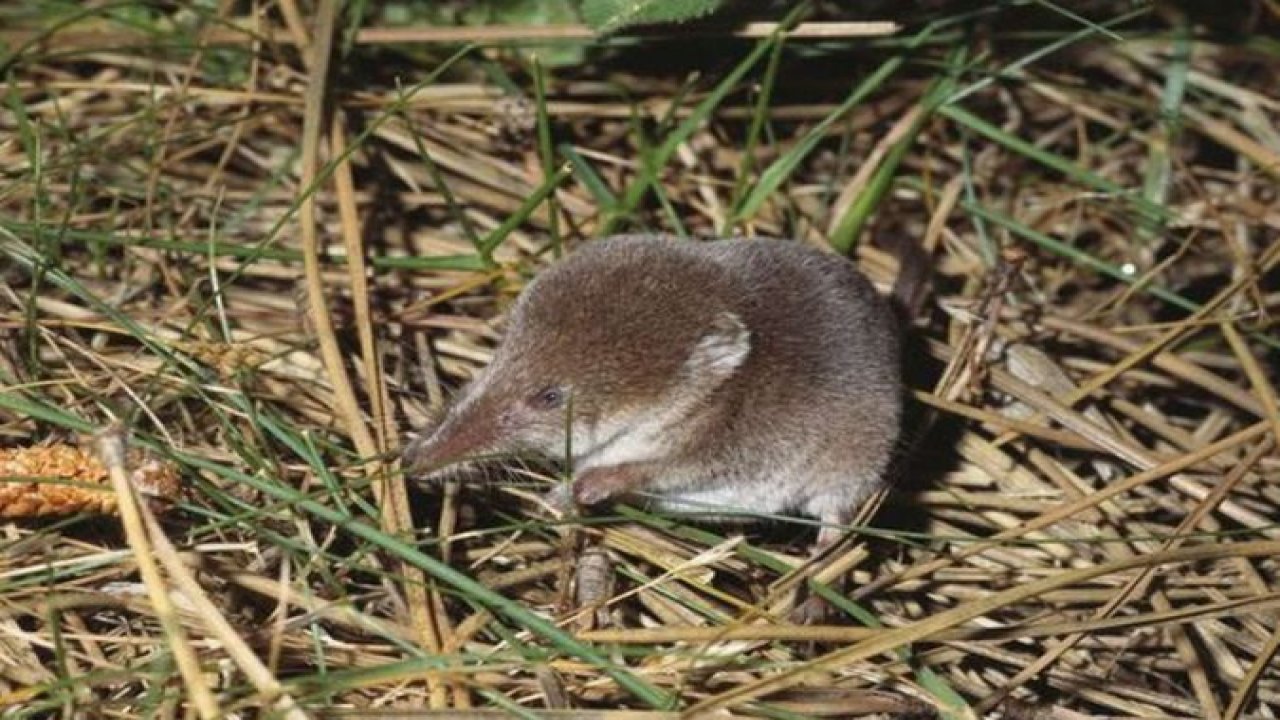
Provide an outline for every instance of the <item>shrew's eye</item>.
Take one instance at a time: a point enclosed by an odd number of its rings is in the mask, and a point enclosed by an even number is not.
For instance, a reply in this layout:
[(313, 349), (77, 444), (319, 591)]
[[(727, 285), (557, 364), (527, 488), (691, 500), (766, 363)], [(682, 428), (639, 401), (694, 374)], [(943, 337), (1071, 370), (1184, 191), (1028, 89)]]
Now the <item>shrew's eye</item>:
[(534, 407), (543, 410), (551, 410), (559, 408), (564, 404), (566, 394), (563, 388), (556, 386), (549, 386), (541, 390), (530, 399), (530, 404)]

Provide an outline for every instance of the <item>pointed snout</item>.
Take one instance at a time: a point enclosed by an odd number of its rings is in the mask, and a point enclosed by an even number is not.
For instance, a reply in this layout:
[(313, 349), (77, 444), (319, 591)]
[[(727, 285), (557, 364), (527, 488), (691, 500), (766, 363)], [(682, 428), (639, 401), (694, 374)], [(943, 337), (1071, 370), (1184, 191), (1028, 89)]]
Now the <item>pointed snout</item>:
[(449, 417), (433, 429), (424, 430), (406, 446), (403, 455), (403, 464), (406, 470), (429, 474), (458, 462), (472, 458), (485, 452), (492, 444), (494, 439), (485, 424), (476, 422), (457, 422), (458, 418)]

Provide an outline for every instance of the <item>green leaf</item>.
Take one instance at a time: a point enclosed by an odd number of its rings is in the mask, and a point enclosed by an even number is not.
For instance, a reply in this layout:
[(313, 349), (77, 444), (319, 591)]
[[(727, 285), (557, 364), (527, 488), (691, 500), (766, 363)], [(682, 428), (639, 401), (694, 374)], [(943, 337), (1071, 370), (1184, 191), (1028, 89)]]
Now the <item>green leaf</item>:
[(642, 24), (673, 22), (682, 22), (707, 15), (715, 11), (723, 4), (725, 0), (584, 0), (581, 11), (584, 21), (599, 34), (608, 34), (624, 27)]

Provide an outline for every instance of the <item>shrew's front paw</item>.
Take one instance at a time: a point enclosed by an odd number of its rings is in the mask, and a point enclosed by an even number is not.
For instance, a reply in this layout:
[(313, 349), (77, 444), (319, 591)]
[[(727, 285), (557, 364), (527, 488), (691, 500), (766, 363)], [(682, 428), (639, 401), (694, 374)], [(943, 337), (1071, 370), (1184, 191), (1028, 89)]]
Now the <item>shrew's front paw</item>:
[(565, 482), (559, 482), (544, 495), (543, 499), (546, 504), (558, 513), (565, 514), (571, 514), (576, 509), (575, 490), (573, 483)]
[(638, 464), (623, 464), (622, 465), (598, 467), (589, 469), (578, 475), (573, 485), (573, 496), (578, 504), (586, 506), (594, 505), (631, 492), (643, 485), (649, 477)]

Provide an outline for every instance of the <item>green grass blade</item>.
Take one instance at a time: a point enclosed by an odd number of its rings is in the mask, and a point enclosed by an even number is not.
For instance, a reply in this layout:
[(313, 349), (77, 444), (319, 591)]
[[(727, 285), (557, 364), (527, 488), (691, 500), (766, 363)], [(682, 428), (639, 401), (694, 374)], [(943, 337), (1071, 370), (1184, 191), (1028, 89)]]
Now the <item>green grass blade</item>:
[(903, 159), (913, 146), (920, 132), (946, 97), (950, 95), (954, 86), (954, 79), (963, 63), (965, 55), (963, 49), (957, 49), (949, 59), (949, 72), (935, 79), (921, 101), (921, 109), (908, 130), (885, 155), (863, 192), (853, 201), (845, 213), (837, 222), (829, 239), (832, 246), (841, 253), (847, 255), (851, 253), (855, 243), (871, 216), (891, 187)]
[(618, 199), (609, 188), (607, 184), (595, 170), (594, 166), (576, 150), (573, 146), (566, 143), (557, 147), (558, 152), (571, 166), (573, 176), (591, 195), (602, 214), (608, 214), (615, 211), (618, 203)]
[[(728, 225), (734, 226), (758, 213), (760, 208), (794, 173), (799, 166), (825, 137), (831, 127), (875, 91), (904, 64), (908, 53), (903, 53), (886, 60), (870, 75), (863, 79), (835, 110), (816, 125), (793, 148), (776, 159), (761, 175), (750, 191), (734, 209)], [(931, 35), (934, 30), (933, 26), (928, 26), (915, 36), (914, 43), (921, 43)]]
[(1152, 204), (1123, 187), (1101, 177), (1059, 156), (1041, 149), (1029, 142), (1008, 133), (957, 105), (947, 104), (938, 109), (938, 113), (980, 135), (994, 141), (1067, 177), (1078, 181), (1093, 189), (1129, 203), (1142, 216), (1163, 221), (1168, 219), (1167, 210)]
[[(1164, 207), (1172, 177), (1172, 160), (1169, 153), (1170, 147), (1176, 147), (1182, 128), (1182, 104), (1185, 97), (1192, 50), (1191, 38), (1192, 32), (1187, 19), (1183, 17), (1174, 35), (1173, 48), (1160, 101), (1160, 124), (1149, 147), (1142, 193), (1144, 201), (1158, 207)], [(1149, 243), (1157, 239), (1166, 225), (1159, 218), (1142, 217), (1139, 226), (1139, 236)]]
[[(766, 56), (776, 42), (780, 42), (779, 34), (775, 34), (757, 43), (750, 53), (729, 73), (721, 80), (702, 102), (698, 104), (690, 115), (668, 134), (651, 156), (649, 165), (643, 169), (642, 174), (630, 184), (617, 206), (606, 218), (602, 226), (602, 234), (609, 234), (626, 215), (634, 212), (648, 189), (659, 184), (658, 174), (679, 146), (709, 119), (712, 113), (737, 86), (750, 70)], [(790, 26), (806, 8), (803, 3), (788, 15), (780, 25), (779, 30)]]
[(482, 240), (479, 251), (487, 267), (494, 267), (493, 253), (516, 227), (524, 223), (540, 204), (550, 196), (570, 174), (570, 167), (566, 164), (547, 177), (521, 204), (516, 210)]

